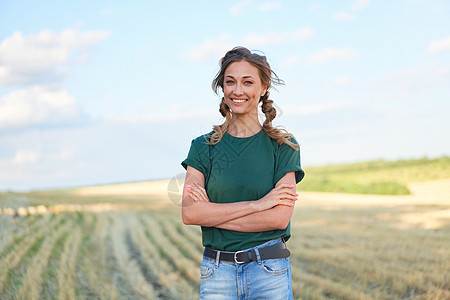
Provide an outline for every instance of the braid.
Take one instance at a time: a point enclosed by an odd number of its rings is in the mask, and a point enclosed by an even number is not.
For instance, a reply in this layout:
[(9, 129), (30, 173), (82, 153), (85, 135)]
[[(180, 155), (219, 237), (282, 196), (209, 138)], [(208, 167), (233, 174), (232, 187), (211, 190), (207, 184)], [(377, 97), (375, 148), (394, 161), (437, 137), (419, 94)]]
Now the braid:
[(264, 114), (266, 118), (266, 119), (263, 124), (263, 127), (267, 127), (268, 128), (272, 127), (272, 121), (276, 116), (276, 109), (272, 106), (273, 102), (273, 100), (269, 100), (268, 98), (270, 94), (269, 92), (266, 92), (264, 96), (261, 97), (260, 102), (262, 102), (261, 109)]
[(228, 106), (225, 102), (225, 100), (223, 96), (221, 102), (219, 106), (219, 111), (223, 117), (227, 118), (227, 114), (229, 117), (230, 113), (230, 110)]
[(261, 97), (260, 102), (262, 102), (261, 109), (265, 115), (266, 119), (263, 124), (263, 129), (268, 136), (274, 140), (280, 145), (283, 143), (285, 143), (294, 149), (299, 151), (299, 145), (293, 142), (292, 143), (293, 135), (282, 128), (274, 127), (272, 126), (272, 122), (276, 115), (276, 110), (273, 106), (273, 100), (268, 100), (269, 92), (265, 92), (267, 93)]
[[(231, 118), (231, 113), (229, 108), (225, 101), (224, 97), (222, 97), (222, 100), (219, 106), (219, 111), (224, 118), (225, 116), (225, 120), (223, 124), (219, 125), (214, 125), (213, 127), (214, 133), (209, 137), (209, 142), (212, 146), (213, 145), (217, 144), (222, 138), (224, 133), (227, 132)], [(208, 141), (208, 138), (204, 137), (207, 139)]]

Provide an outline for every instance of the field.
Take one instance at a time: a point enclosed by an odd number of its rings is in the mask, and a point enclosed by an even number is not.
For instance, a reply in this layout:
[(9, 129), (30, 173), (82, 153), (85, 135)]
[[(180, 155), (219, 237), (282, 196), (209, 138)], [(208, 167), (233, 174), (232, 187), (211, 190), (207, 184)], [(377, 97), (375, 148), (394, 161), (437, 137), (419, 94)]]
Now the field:
[(301, 190), (312, 191), (349, 193), (391, 195), (403, 195), (410, 194), (408, 187), (408, 183), (415, 182), (444, 179), (450, 178), (450, 157), (442, 157), (431, 159), (426, 158), (394, 161), (387, 161), (381, 160), (348, 164), (334, 165), (306, 168), (305, 170), (308, 175), (300, 184)]
[[(199, 286), (199, 266), (202, 254), (200, 230), (195, 226), (186, 226), (181, 223), (178, 199), (179, 182), (158, 181), (28, 193), (0, 193), (0, 299), (196, 299)], [(450, 179), (448, 178), (407, 184), (409, 195), (395, 196), (301, 192), (301, 200), (296, 206), (292, 220), (292, 237), (287, 243), (292, 252), (291, 261), (295, 299), (450, 299)]]

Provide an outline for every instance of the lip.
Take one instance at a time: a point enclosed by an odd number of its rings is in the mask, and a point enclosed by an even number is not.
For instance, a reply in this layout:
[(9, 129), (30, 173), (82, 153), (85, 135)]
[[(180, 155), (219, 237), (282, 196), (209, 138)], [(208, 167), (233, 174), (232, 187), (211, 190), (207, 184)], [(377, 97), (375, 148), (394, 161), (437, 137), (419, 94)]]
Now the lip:
[[(233, 103), (237, 105), (240, 105), (245, 103), (249, 100), (247, 99), (242, 99), (234, 98), (230, 98)], [(234, 101), (236, 100), (240, 101), (238, 102)]]

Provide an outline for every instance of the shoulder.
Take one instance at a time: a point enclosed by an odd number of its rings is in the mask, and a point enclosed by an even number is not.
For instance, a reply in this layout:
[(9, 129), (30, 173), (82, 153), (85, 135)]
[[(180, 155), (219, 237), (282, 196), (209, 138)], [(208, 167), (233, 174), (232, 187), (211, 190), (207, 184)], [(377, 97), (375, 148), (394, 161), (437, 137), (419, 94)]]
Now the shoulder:
[(288, 142), (283, 142), (280, 144), (279, 145), (275, 139), (273, 139), (266, 134), (264, 134), (264, 138), (268, 140), (270, 140), (270, 142), (273, 148), (276, 152), (293, 151), (295, 152), (299, 150), (294, 149), (290, 144), (299, 146), (299, 144), (294, 136), (291, 133), (290, 136), (285, 140)]
[[(286, 138), (287, 142), (283, 142), (280, 146), (282, 148), (291, 149), (289, 150), (295, 151), (299, 151), (300, 145), (297, 140), (294, 136), (295, 135), (290, 134), (290, 135), (287, 139)], [(298, 148), (296, 149), (295, 149), (291, 146), (295, 146)]]
[(208, 144), (208, 143), (210, 136), (214, 133), (212, 132), (208, 132), (210, 133), (203, 134), (193, 139), (193, 143), (194, 142), (197, 144)]
[(208, 148), (209, 144), (209, 139), (212, 133), (212, 132), (198, 136), (192, 140), (192, 145), (196, 147), (196, 148), (200, 150), (203, 149)]

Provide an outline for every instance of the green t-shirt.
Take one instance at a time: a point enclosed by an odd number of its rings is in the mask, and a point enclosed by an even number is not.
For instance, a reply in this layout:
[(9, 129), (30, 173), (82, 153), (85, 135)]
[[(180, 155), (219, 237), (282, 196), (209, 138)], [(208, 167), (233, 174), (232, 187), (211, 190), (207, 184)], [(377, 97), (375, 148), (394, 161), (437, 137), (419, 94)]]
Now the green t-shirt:
[[(285, 143), (279, 145), (262, 130), (250, 137), (242, 138), (235, 137), (225, 133), (222, 139), (217, 145), (209, 146), (204, 135), (193, 140), (187, 158), (181, 163), (186, 170), (188, 165), (203, 173), (205, 180), (205, 188), (211, 202), (222, 203), (257, 200), (263, 197), (274, 188), (276, 183), (288, 172), (295, 172), (296, 183), (300, 182), (304, 176), (300, 161), (300, 153)], [(282, 237), (286, 240), (290, 238), (290, 222), (286, 229), (247, 233), (211, 227), (202, 227), (203, 246), (222, 251), (235, 251), (247, 249), (277, 238)]]

